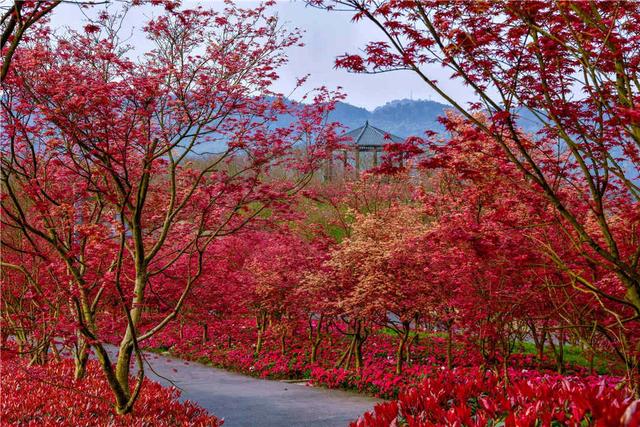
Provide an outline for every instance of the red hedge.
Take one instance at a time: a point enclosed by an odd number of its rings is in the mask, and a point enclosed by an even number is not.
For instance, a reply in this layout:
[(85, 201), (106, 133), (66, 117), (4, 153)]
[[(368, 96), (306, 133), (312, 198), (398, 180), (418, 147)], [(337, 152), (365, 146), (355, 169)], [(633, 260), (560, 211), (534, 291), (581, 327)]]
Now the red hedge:
[(401, 393), (398, 400), (378, 404), (373, 411), (366, 413), (355, 422), (351, 423), (351, 427), (377, 427), (400, 426), (412, 427), (459, 426), (475, 427), (486, 426), (525, 427), (544, 426), (565, 426), (636, 427), (640, 425), (640, 409), (637, 401), (633, 402), (625, 390), (618, 390), (610, 379), (567, 377), (556, 375), (544, 375), (534, 372), (520, 372), (521, 376), (505, 386), (501, 379), (490, 372), (483, 372), (476, 368), (433, 371), (421, 385)]
[(140, 398), (134, 408), (134, 413), (124, 416), (116, 416), (113, 406), (113, 397), (96, 362), (89, 362), (86, 378), (81, 381), (73, 381), (73, 364), (72, 360), (52, 361), (46, 366), (27, 366), (26, 362), (3, 351), (1, 363), (0, 424), (5, 425), (40, 426), (93, 426), (98, 425), (121, 426), (220, 426), (222, 421), (209, 414), (202, 408), (188, 401), (182, 403), (177, 400), (180, 394), (177, 389), (164, 387), (153, 381), (145, 380)]

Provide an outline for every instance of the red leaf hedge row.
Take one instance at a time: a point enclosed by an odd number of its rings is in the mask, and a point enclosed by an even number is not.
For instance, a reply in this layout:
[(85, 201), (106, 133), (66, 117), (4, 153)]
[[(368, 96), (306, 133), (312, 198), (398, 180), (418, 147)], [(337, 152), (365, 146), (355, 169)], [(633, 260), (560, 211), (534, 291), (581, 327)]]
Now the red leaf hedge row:
[(25, 360), (15, 357), (4, 350), (1, 361), (0, 425), (40, 426), (94, 426), (98, 425), (119, 426), (220, 426), (223, 422), (202, 408), (188, 401), (179, 403), (178, 398), (180, 394), (177, 389), (164, 387), (155, 382), (145, 379), (142, 392), (132, 414), (121, 416), (115, 414), (112, 395), (96, 362), (89, 361), (86, 377), (81, 381), (73, 380), (73, 361), (66, 359), (59, 362), (53, 361), (44, 366), (28, 366)]
[[(560, 426), (578, 427), (589, 426), (611, 427), (615, 426), (636, 427), (640, 425), (640, 401), (633, 401), (625, 390), (617, 390), (613, 378), (599, 377), (581, 378), (556, 375), (541, 375), (535, 372), (520, 371), (519, 376), (507, 384), (490, 371), (483, 372), (476, 367), (450, 370), (434, 370), (420, 386), (411, 388), (400, 394), (397, 400), (381, 403), (352, 423), (350, 427), (379, 427), (400, 426), (411, 427), (460, 426), (473, 427), (496, 426), (515, 427)], [(518, 372), (512, 371), (514, 377)]]

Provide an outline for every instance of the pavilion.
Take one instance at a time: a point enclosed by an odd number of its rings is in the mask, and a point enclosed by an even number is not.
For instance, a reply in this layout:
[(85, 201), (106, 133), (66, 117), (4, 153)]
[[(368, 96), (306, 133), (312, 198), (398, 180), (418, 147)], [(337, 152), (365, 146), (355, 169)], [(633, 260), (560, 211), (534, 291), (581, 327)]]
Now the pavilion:
[[(345, 178), (350, 165), (355, 171), (355, 176), (358, 177), (361, 170), (366, 170), (378, 166), (379, 157), (386, 144), (402, 142), (404, 139), (371, 125), (366, 120), (365, 125), (347, 132), (345, 135), (348, 139), (345, 144), (346, 148), (342, 152), (343, 171)], [(334, 171), (334, 158), (326, 163), (325, 179), (331, 179)]]

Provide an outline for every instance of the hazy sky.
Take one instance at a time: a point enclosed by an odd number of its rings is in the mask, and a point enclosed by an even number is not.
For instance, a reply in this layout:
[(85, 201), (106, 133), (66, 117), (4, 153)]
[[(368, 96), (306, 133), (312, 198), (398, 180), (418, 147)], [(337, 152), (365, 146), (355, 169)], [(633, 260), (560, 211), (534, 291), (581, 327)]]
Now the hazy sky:
[[(273, 10), (287, 26), (302, 28), (305, 32), (303, 39), (304, 47), (291, 48), (288, 53), (290, 60), (289, 64), (280, 70), (280, 80), (275, 84), (274, 89), (284, 93), (289, 93), (295, 84), (296, 78), (310, 74), (307, 84), (308, 89), (324, 85), (330, 88), (341, 86), (347, 95), (347, 102), (359, 106), (372, 109), (394, 99), (404, 98), (442, 100), (411, 72), (397, 72), (372, 75), (353, 74), (333, 68), (335, 57), (346, 52), (356, 52), (365, 45), (367, 41), (379, 39), (378, 30), (370, 23), (363, 21), (355, 23), (351, 22), (351, 15), (346, 12), (329, 12), (306, 6), (303, 1), (279, 1)], [(54, 14), (52, 21), (53, 27), (80, 26), (83, 16), (76, 5), (62, 5)], [(459, 99), (470, 100), (469, 91), (457, 82), (449, 81), (447, 72), (436, 65), (428, 71), (441, 83), (446, 83), (447, 89), (454, 92)], [(127, 25), (131, 25), (139, 29), (151, 14), (158, 13), (158, 9), (144, 7), (134, 8), (127, 18)], [(183, 6), (188, 7), (198, 4), (219, 8), (223, 6), (221, 0), (183, 1)], [(130, 42), (140, 47), (147, 43), (143, 37), (136, 37)], [(242, 6), (249, 7), (256, 2), (238, 1)]]

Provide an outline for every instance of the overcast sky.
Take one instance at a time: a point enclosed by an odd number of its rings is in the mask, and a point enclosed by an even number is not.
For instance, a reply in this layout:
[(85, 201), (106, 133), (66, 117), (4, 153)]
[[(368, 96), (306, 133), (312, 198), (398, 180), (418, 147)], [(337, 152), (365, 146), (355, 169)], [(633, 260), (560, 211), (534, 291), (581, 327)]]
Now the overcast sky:
[[(280, 80), (274, 85), (274, 90), (289, 94), (298, 77), (311, 74), (307, 83), (308, 89), (324, 85), (330, 88), (341, 86), (346, 94), (348, 102), (371, 110), (392, 100), (404, 98), (442, 100), (412, 73), (403, 71), (373, 75), (353, 74), (333, 68), (335, 57), (347, 52), (356, 52), (365, 45), (367, 41), (380, 40), (377, 28), (365, 21), (355, 23), (351, 22), (351, 15), (346, 12), (329, 12), (306, 6), (303, 1), (279, 1), (273, 10), (287, 26), (302, 28), (305, 32), (303, 39), (304, 47), (291, 48), (288, 53), (290, 60), (289, 64), (280, 71)], [(79, 27), (84, 17), (76, 5), (62, 5), (54, 14), (52, 21), (53, 27)], [(470, 100), (469, 91), (458, 83), (449, 81), (447, 72), (436, 65), (428, 71), (460, 99)], [(127, 24), (139, 29), (150, 15), (159, 11), (150, 7), (135, 8), (127, 17)], [(206, 5), (217, 9), (222, 7), (222, 0), (183, 1), (184, 7), (192, 7), (196, 4)], [(131, 42), (140, 47), (145, 45), (144, 37), (136, 37)], [(240, 1), (241, 6), (249, 7), (256, 2)]]

